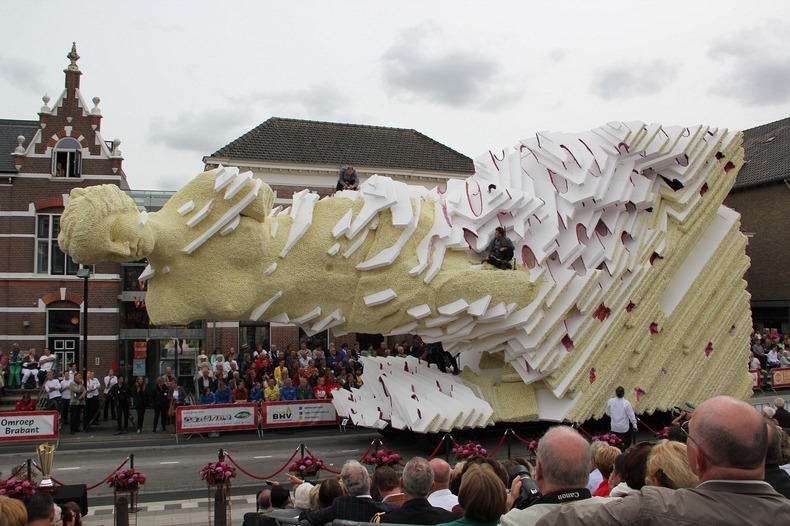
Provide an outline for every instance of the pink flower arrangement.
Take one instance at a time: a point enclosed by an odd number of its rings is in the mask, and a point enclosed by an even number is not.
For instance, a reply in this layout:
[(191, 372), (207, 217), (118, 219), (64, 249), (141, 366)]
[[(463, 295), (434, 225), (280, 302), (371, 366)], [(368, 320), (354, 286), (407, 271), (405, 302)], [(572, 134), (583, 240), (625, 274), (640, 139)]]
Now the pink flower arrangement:
[(595, 436), (591, 439), (595, 442), (600, 441), (616, 447), (620, 446), (624, 442), (616, 434), (612, 433), (607, 433), (599, 436)]
[(669, 431), (670, 427), (666, 425), (666, 427), (659, 431), (655, 433), (656, 438), (661, 438), (668, 439), (669, 437)]
[(468, 444), (456, 446), (452, 450), (457, 456), (458, 460), (469, 460), (477, 458), (485, 458), (488, 452), (478, 443), (468, 443)]
[(122, 469), (115, 472), (112, 478), (107, 481), (108, 486), (112, 487), (117, 490), (135, 490), (140, 486), (145, 484), (147, 477), (145, 474), (134, 469)]
[(527, 444), (527, 448), (532, 455), (536, 455), (536, 452), (538, 447), (539, 441), (537, 440), (532, 440)]
[(317, 475), (319, 471), (325, 469), (325, 465), (323, 461), (309, 454), (304, 457), (298, 459), (292, 462), (289, 466), (289, 470), (302, 478)]
[(367, 456), (362, 459), (363, 464), (373, 465), (377, 467), (386, 466), (393, 467), (401, 462), (401, 456), (386, 448), (383, 448), (378, 450), (370, 456)]
[(20, 500), (35, 493), (35, 484), (26, 480), (23, 480), (11, 478), (4, 482), (0, 487), (0, 495), (4, 495), (11, 498), (20, 499)]
[(207, 464), (199, 473), (202, 480), (205, 480), (208, 485), (222, 484), (236, 477), (235, 468), (223, 461), (218, 461)]

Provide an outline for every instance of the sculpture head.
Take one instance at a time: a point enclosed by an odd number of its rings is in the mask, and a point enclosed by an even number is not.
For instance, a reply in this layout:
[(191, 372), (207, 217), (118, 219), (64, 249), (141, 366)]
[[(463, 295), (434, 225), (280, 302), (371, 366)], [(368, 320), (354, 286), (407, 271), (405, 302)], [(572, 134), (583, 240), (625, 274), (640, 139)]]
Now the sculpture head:
[(68, 205), (61, 216), (61, 231), (58, 237), (58, 242), (62, 250), (67, 253), (77, 262), (84, 264), (93, 264), (105, 261), (121, 262), (138, 260), (148, 256), (153, 251), (155, 242), (153, 231), (141, 221), (142, 217), (133, 200), (115, 185), (100, 185), (87, 188), (76, 188), (72, 190)]

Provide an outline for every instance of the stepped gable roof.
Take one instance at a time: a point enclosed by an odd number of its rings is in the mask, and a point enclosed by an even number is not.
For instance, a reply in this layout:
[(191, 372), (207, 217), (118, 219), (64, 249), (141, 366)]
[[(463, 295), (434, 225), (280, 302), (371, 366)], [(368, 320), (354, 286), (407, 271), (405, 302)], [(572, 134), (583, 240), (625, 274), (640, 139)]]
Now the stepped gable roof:
[(259, 162), (284, 163), (352, 165), (363, 167), (405, 169), (470, 174), (474, 172), (473, 163), (470, 158), (412, 129), (406, 129), (280, 118), (272, 117), (214, 153), (209, 157), (226, 158)]
[(16, 173), (16, 169), (14, 165), (14, 159), (11, 155), (18, 145), (17, 137), (21, 135), (25, 137), (24, 147), (28, 145), (39, 129), (39, 121), (20, 120), (0, 119), (0, 172), (5, 173)]
[(733, 190), (774, 183), (790, 178), (790, 117), (743, 131), (744, 137), (745, 163), (738, 174)]

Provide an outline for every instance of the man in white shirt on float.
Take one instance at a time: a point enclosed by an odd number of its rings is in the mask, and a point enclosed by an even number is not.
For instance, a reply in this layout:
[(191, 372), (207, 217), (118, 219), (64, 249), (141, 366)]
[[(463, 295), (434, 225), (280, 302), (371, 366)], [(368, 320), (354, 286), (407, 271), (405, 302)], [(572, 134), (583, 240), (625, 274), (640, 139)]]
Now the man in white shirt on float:
[(458, 505), (458, 497), (449, 490), (449, 486), (451, 481), (451, 472), (450, 465), (445, 461), (439, 458), (435, 458), (430, 461), (430, 465), (434, 473), (434, 482), (431, 488), (431, 491), (428, 496), (428, 501), (432, 506), (444, 509), (448, 511), (453, 511), (453, 508)]
[(618, 386), (615, 393), (616, 397), (610, 398), (607, 403), (606, 410), (606, 414), (611, 418), (611, 432), (614, 433), (624, 441), (620, 449), (626, 450), (632, 443), (633, 433), (629, 433), (629, 430), (632, 426), (634, 434), (637, 429), (637, 421), (632, 406), (624, 397), (625, 392), (623, 386)]

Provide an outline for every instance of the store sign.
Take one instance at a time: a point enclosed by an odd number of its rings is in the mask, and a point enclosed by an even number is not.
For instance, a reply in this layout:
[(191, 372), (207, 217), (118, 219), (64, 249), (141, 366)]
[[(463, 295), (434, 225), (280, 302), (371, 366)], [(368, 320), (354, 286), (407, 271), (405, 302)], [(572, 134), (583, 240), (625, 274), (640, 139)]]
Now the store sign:
[(254, 430), (258, 428), (258, 417), (257, 404), (228, 404), (226, 405), (189, 406), (178, 407), (176, 414), (176, 432), (180, 434), (240, 430)]
[(771, 383), (773, 388), (785, 387), (790, 387), (790, 368), (775, 368), (770, 371), (771, 379)]
[(138, 342), (134, 342), (134, 359), (140, 359), (145, 360), (147, 352), (147, 342), (143, 341), (142, 342), (136, 341)]
[(760, 389), (761, 385), (760, 386), (761, 380), (761, 374), (759, 370), (751, 370), (749, 371), (752, 376), (752, 384), (753, 390)]
[(56, 439), (58, 436), (58, 413), (53, 411), (47, 411), (43, 412), (12, 412), (0, 413), (0, 441), (9, 440), (29, 440)]
[(316, 425), (331, 425), (337, 423), (337, 414), (331, 401), (321, 400), (311, 401), (277, 402), (262, 403), (262, 427), (292, 427)]

